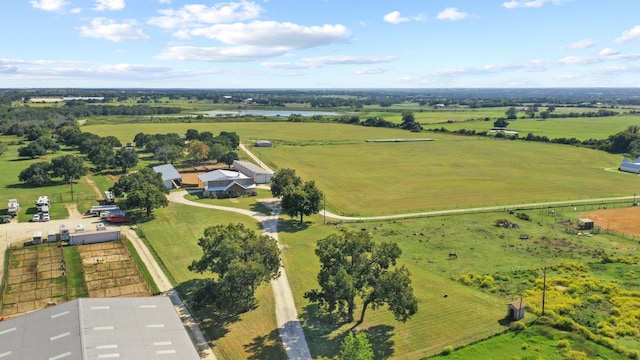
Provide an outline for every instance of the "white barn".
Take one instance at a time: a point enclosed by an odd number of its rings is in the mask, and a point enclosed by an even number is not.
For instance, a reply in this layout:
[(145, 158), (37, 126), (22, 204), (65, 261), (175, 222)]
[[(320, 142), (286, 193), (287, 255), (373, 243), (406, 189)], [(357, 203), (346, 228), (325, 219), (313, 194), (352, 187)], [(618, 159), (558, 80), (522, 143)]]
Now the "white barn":
[(622, 162), (619, 168), (620, 171), (623, 171), (633, 173), (640, 174), (640, 157), (639, 157), (632, 161), (629, 159), (625, 157)]
[(181, 176), (179, 172), (175, 168), (172, 164), (166, 164), (153, 167), (153, 172), (162, 174), (162, 179), (164, 184), (167, 189), (171, 189), (174, 188), (174, 183), (179, 185), (181, 181)]
[(270, 183), (274, 173), (259, 166), (250, 162), (244, 161), (235, 160), (233, 164), (234, 169), (249, 177), (254, 179), (255, 183), (260, 184), (265, 184)]

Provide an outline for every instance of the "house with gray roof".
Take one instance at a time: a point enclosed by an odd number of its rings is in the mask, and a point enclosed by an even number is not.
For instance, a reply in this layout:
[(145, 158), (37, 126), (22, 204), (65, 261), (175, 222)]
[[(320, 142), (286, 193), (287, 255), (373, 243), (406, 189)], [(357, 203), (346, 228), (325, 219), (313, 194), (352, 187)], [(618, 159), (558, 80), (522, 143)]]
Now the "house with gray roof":
[(0, 359), (24, 360), (43, 359), (68, 360), (102, 359), (113, 358), (143, 360), (152, 359), (185, 360), (198, 360), (200, 357), (169, 298), (163, 296), (151, 297), (121, 298), (83, 298), (57, 305), (12, 319), (0, 321)]
[(210, 172), (198, 175), (199, 186), (203, 191), (203, 196), (208, 197), (226, 198), (231, 197), (253, 196), (257, 195), (255, 180), (240, 172), (227, 170), (216, 170)]
[(181, 175), (175, 168), (172, 164), (165, 164), (163, 165), (156, 166), (152, 168), (155, 173), (159, 173), (162, 175), (162, 179), (164, 184), (167, 189), (172, 189), (176, 187), (180, 186), (181, 180), (182, 179)]

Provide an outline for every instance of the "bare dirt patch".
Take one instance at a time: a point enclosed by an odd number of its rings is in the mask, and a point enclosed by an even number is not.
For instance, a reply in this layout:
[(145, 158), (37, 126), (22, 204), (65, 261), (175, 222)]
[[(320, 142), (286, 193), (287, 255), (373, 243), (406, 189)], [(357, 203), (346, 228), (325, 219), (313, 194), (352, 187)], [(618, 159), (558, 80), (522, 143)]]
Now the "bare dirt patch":
[(640, 207), (634, 207), (596, 210), (580, 214), (580, 218), (587, 218), (593, 220), (596, 226), (606, 229), (631, 235), (640, 235)]
[(147, 296), (151, 296), (151, 291), (140, 272), (131, 256), (124, 245), (119, 242), (108, 242), (96, 244), (78, 246), (79, 253), (83, 264), (85, 282), (89, 291), (90, 297)]

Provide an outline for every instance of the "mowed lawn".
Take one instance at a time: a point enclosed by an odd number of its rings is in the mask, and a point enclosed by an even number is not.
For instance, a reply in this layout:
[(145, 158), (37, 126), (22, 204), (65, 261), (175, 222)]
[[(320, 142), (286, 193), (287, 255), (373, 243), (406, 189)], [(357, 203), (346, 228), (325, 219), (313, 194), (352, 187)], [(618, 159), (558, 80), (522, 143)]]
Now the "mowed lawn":
[[(202, 251), (197, 243), (199, 238), (203, 236), (204, 229), (209, 226), (241, 223), (253, 230), (260, 231), (259, 224), (248, 217), (233, 213), (171, 203), (168, 208), (154, 210), (155, 219), (147, 223), (139, 224), (147, 239), (172, 281), (182, 293), (182, 298), (188, 301), (188, 293), (198, 284), (196, 280), (214, 276), (211, 274), (200, 274), (189, 271), (187, 267), (195, 260), (201, 257)], [(256, 309), (240, 315), (237, 319), (230, 320), (211, 317), (209, 313), (195, 311), (194, 315), (200, 325), (207, 334), (207, 338), (214, 341), (213, 350), (222, 359), (264, 358), (277, 359), (284, 359), (281, 343), (278, 336), (273, 294), (270, 285), (263, 285), (257, 290), (258, 305)]]
[(313, 146), (279, 146), (259, 150), (263, 161), (294, 169), (303, 179), (314, 180), (325, 193), (329, 210), (346, 215), (380, 215), (446, 209), (502, 205), (627, 195), (631, 195), (637, 190), (637, 176), (604, 169), (618, 167), (622, 157), (588, 149), (569, 146), (471, 137), (439, 136), (432, 142), (406, 143), (367, 143)]

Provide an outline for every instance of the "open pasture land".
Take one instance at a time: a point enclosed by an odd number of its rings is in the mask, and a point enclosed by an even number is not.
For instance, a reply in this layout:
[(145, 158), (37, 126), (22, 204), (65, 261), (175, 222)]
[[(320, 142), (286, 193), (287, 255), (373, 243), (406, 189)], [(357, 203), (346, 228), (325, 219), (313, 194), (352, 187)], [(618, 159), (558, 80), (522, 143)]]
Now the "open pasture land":
[(4, 291), (1, 301), (1, 317), (12, 318), (47, 307), (48, 303), (62, 302), (67, 301), (67, 282), (62, 262), (63, 256), (62, 249), (55, 244), (44, 244), (42, 245), (8, 250), (8, 267), (6, 271), (6, 278)]
[[(629, 126), (640, 124), (640, 115), (633, 115), (625, 114), (616, 116), (606, 117), (578, 118), (556, 118), (543, 120), (539, 118), (510, 120), (507, 131), (519, 131), (519, 137), (526, 137), (528, 133), (532, 133), (537, 136), (546, 136), (550, 139), (559, 138), (575, 138), (582, 141), (590, 139), (605, 139), (610, 135), (623, 131)], [(453, 123), (425, 124), (425, 128), (439, 128), (443, 127), (448, 130), (453, 131), (462, 129), (469, 130), (475, 130), (476, 132), (487, 131), (493, 128), (494, 118), (489, 121), (478, 120), (470, 121), (454, 121)]]
[(150, 288), (143, 278), (132, 257), (128, 252), (126, 247), (121, 242), (113, 241), (109, 242), (78, 246), (78, 251), (82, 260), (82, 266), (84, 270), (84, 279), (89, 292), (90, 297), (128, 297), (151, 296)]
[(366, 107), (364, 111), (359, 112), (355, 114), (363, 121), (370, 117), (379, 117), (391, 122), (399, 124), (402, 122), (402, 111), (410, 111), (413, 113), (415, 120), (426, 128), (433, 127), (432, 124), (446, 124), (448, 120), (458, 121), (491, 119), (491, 124), (497, 117), (504, 117), (507, 107), (491, 108), (470, 108), (466, 107), (444, 108), (434, 108), (429, 106), (419, 107), (415, 104), (408, 104), (413, 106), (400, 107), (396, 106), (390, 110), (386, 111), (378, 109), (370, 109)]
[[(407, 266), (412, 275), (412, 285), (419, 300), (419, 313), (404, 324), (395, 321), (386, 309), (367, 312), (364, 323), (356, 327), (368, 333), (378, 358), (415, 359), (439, 353), (447, 346), (458, 347), (506, 330), (509, 322), (505, 320), (507, 303), (519, 297), (525, 289), (533, 288), (533, 280), (514, 279), (513, 283), (490, 290), (481, 291), (476, 287), (463, 285), (458, 279), (466, 273), (514, 277), (513, 273), (526, 272), (565, 262), (598, 263), (602, 254), (614, 257), (638, 255), (636, 239), (608, 234), (590, 236), (579, 235), (574, 231), (567, 231), (560, 221), (571, 220), (575, 223), (582, 212), (566, 207), (552, 212), (548, 209), (526, 211), (530, 221), (518, 219), (517, 213), (499, 212), (373, 222), (347, 223), (324, 227), (321, 215), (311, 216), (312, 224), (303, 231), (296, 231), (295, 225), (289, 220), (283, 221), (280, 239), (283, 245), (284, 259), (300, 316), (303, 320), (307, 336), (314, 358), (330, 358), (338, 353), (341, 334), (354, 324), (334, 325), (318, 316), (316, 307), (303, 297), (304, 292), (318, 287), (316, 279), (320, 264), (313, 253), (317, 241), (342, 228), (370, 232), (375, 241), (389, 241), (398, 243), (403, 252), (398, 264)], [(519, 227), (510, 229), (494, 226), (497, 219), (506, 219)], [(525, 319), (526, 323), (534, 320), (537, 316), (529, 312)], [(452, 252), (458, 255), (455, 260), (447, 255)], [(519, 238), (524, 234), (526, 239)]]
[[(199, 274), (188, 270), (188, 266), (195, 260), (202, 256), (202, 250), (198, 245), (198, 239), (202, 237), (205, 227), (235, 223), (242, 223), (248, 228), (259, 232), (260, 228), (258, 223), (246, 216), (228, 212), (170, 203), (168, 207), (154, 211), (154, 219), (147, 223), (138, 224), (146, 236), (146, 241), (159, 261), (165, 272), (181, 294), (183, 299), (188, 303), (190, 293), (201, 284), (200, 280), (214, 275), (212, 274)], [(275, 308), (272, 288), (268, 285), (263, 285), (257, 290), (258, 308), (236, 317), (221, 317), (207, 310), (191, 312), (207, 337), (215, 342), (212, 346), (219, 359), (285, 359), (279, 337), (275, 314)]]
[(627, 195), (632, 195), (637, 186), (637, 175), (604, 170), (618, 167), (622, 157), (593, 150), (569, 146), (457, 136), (437, 136), (433, 142), (405, 143), (361, 143), (336, 146), (279, 146), (260, 150), (263, 161), (283, 167), (293, 168), (304, 179), (312, 179), (325, 194), (329, 210), (345, 215), (362, 216), (417, 212), (432, 210), (518, 204)]

